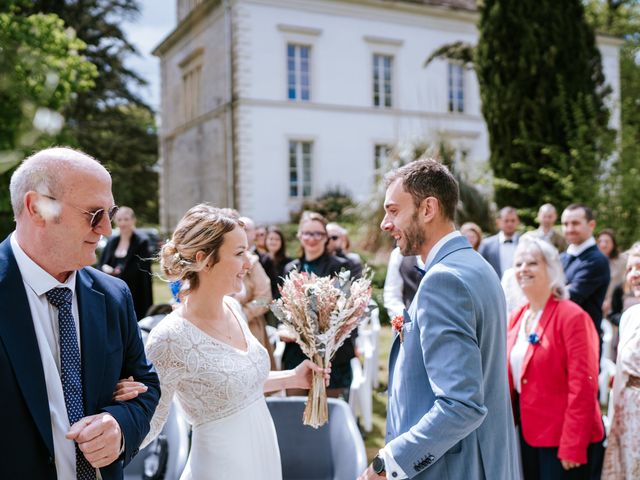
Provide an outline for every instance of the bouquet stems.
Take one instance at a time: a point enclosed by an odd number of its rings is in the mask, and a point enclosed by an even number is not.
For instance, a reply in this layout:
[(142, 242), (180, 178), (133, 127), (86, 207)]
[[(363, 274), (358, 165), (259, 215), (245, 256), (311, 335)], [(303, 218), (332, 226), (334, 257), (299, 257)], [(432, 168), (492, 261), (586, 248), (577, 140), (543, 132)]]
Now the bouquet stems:
[[(309, 390), (307, 402), (303, 417), (303, 424), (317, 429), (328, 421), (328, 410), (326, 389), (325, 382), (323, 375), (314, 371), (313, 374), (311, 389)], [(316, 364), (324, 368), (325, 364), (324, 360), (321, 356), (316, 354), (313, 359)]]

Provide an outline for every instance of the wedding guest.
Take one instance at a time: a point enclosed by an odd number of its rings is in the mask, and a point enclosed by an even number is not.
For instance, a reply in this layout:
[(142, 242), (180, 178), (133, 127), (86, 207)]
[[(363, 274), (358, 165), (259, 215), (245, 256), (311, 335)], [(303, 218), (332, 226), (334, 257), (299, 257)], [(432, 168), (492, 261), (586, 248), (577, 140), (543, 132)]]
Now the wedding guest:
[[(189, 210), (179, 223), (171, 239), (163, 246), (159, 255), (163, 275), (170, 280), (179, 280), (183, 283), (181, 304), (151, 331), (146, 348), (160, 376), (162, 395), (158, 409), (152, 420), (151, 430), (144, 443), (148, 444), (161, 431), (175, 396), (192, 428), (192, 442), (183, 479), (201, 479), (208, 478), (282, 480), (282, 473), (276, 433), (263, 393), (291, 387), (310, 388), (312, 371), (324, 374), (328, 380), (329, 369), (324, 370), (307, 360), (293, 370), (270, 373), (268, 353), (251, 333), (241, 308), (230, 295), (242, 291), (244, 277), (251, 267), (247, 237), (240, 220), (206, 204), (200, 204)], [(114, 396), (123, 403), (137, 393), (135, 383), (122, 379)]]
[(268, 270), (264, 268), (270, 278), (272, 295), (274, 299), (280, 298), (279, 287), (282, 285), (285, 274), (285, 266), (293, 260), (287, 256), (286, 249), (286, 242), (283, 234), (281, 230), (273, 225), (267, 229), (267, 233), (265, 245), (267, 250), (266, 255), (270, 260), (270, 264), (271, 268)]
[(255, 250), (259, 255), (263, 255), (267, 253), (266, 241), (267, 231), (267, 227), (264, 225), (259, 225), (255, 227)]
[[(285, 275), (295, 269), (299, 271), (313, 273), (319, 276), (330, 276), (339, 273), (342, 269), (349, 270), (352, 265), (345, 259), (329, 254), (327, 250), (327, 221), (320, 213), (306, 211), (301, 216), (298, 229), (298, 236), (301, 246), (301, 256), (288, 264), (285, 268)], [(357, 329), (352, 334), (338, 350), (332, 361), (332, 367), (331, 380), (326, 394), (331, 397), (341, 397), (348, 399), (349, 389), (352, 379), (352, 373), (350, 363), (351, 359), (355, 357), (355, 344), (354, 339)], [(284, 367), (288, 369), (294, 368), (306, 358), (299, 347), (286, 332), (281, 332), (281, 338), (286, 344), (282, 359)], [(307, 391), (301, 390), (288, 390), (287, 395), (305, 395)]]
[(560, 256), (567, 282), (567, 289), (569, 293), (569, 298), (585, 310), (592, 319), (597, 331), (601, 335), (602, 306), (610, 280), (609, 264), (607, 259), (598, 249), (593, 234), (596, 224), (594, 213), (590, 208), (582, 204), (572, 204), (565, 208), (561, 217), (563, 233), (569, 245), (566, 251)]
[[(613, 401), (610, 407), (611, 429), (609, 434), (602, 475), (602, 480), (623, 480), (640, 478), (640, 305), (634, 305), (625, 312), (620, 321), (618, 351), (613, 392)], [(640, 243), (634, 243), (629, 252), (626, 277), (629, 286), (635, 297), (640, 297)]]
[(560, 252), (564, 252), (567, 247), (567, 242), (563, 235), (557, 231), (554, 227), (558, 217), (556, 209), (554, 205), (550, 203), (540, 206), (536, 219), (539, 224), (539, 228), (529, 232), (527, 234), (544, 240), (550, 243)]
[(600, 252), (609, 260), (610, 280), (602, 307), (604, 317), (608, 317), (611, 312), (612, 297), (613, 291), (616, 287), (624, 282), (626, 263), (626, 255), (622, 254), (619, 249), (613, 229), (602, 229), (596, 239), (597, 245)]
[(151, 254), (149, 240), (135, 231), (136, 219), (134, 212), (131, 208), (122, 206), (115, 215), (115, 223), (119, 229), (119, 234), (110, 238), (103, 251), (98, 267), (104, 272), (124, 280), (131, 292), (133, 298), (136, 315), (138, 319), (142, 319), (153, 302), (151, 267)]
[[(124, 282), (90, 267), (96, 262), (95, 250), (100, 237), (111, 235), (111, 219), (116, 210), (111, 190), (111, 176), (100, 163), (85, 153), (64, 147), (41, 150), (23, 161), (12, 175), (9, 190), (17, 229), (0, 245), (0, 300), (3, 310), (0, 316), (0, 381), (2, 388), (0, 420), (4, 433), (0, 438), (0, 479), (94, 479), (113, 480), (123, 478), (123, 469), (138, 451), (160, 396), (158, 377), (145, 357), (130, 292)], [(118, 379), (132, 375), (144, 384), (143, 392), (131, 402), (123, 403), (111, 399)]]
[(483, 234), (481, 229), (476, 223), (472, 222), (466, 222), (460, 227), (460, 231), (468, 240), (474, 250), (478, 251), (483, 238)]
[(590, 479), (591, 467), (604, 434), (598, 399), (599, 340), (597, 332), (588, 314), (569, 299), (563, 271), (557, 250), (547, 241), (523, 236), (515, 253), (514, 266), (517, 280), (529, 302), (514, 312), (510, 318), (507, 339), (508, 371), (516, 423), (520, 426), (520, 445), (525, 480)]
[[(275, 361), (273, 355), (273, 349), (266, 330), (266, 314), (269, 310), (269, 305), (272, 300), (270, 279), (260, 261), (260, 257), (255, 251), (255, 228), (252, 220), (247, 217), (239, 217), (239, 221), (243, 223), (250, 251), (249, 252), (250, 267), (247, 273), (243, 277), (243, 289), (233, 294), (234, 298), (239, 302), (253, 334), (267, 351), (270, 359), (271, 369), (275, 369)], [(227, 209), (236, 215), (238, 211)]]
[(338, 256), (349, 261), (351, 265), (351, 273), (354, 278), (360, 278), (363, 269), (361, 256), (354, 252), (350, 252), (350, 243), (347, 230), (335, 222), (326, 224), (328, 238), (327, 247), (329, 254)]
[(513, 260), (514, 252), (519, 240), (519, 234), (516, 232), (520, 222), (516, 209), (507, 205), (499, 211), (496, 221), (499, 231), (497, 234), (483, 239), (478, 250), (479, 252), (495, 270), (500, 280), (504, 271), (513, 264)]

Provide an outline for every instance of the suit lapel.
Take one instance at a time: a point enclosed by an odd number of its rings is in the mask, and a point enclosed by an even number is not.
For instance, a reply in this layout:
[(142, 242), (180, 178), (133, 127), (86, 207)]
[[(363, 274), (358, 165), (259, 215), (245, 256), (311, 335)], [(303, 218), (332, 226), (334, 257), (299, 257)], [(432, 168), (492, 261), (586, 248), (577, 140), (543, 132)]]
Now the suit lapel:
[(51, 454), (54, 454), (52, 431), (46, 386), (41, 357), (27, 296), (21, 275), (11, 249), (9, 237), (0, 246), (0, 303), (3, 307), (3, 313), (0, 322), (0, 340), (4, 346), (12, 366), (19, 386), (29, 410)]
[(523, 360), (521, 374), (521, 378), (523, 377), (526, 371), (528, 364), (532, 357), (539, 348), (545, 331), (558, 305), (558, 301), (551, 296), (544, 309), (535, 331), (537, 333), (539, 341), (536, 345), (532, 344), (529, 344)]
[(106, 308), (104, 295), (92, 288), (93, 281), (84, 268), (77, 273), (76, 290), (78, 297), (80, 332), (85, 414), (90, 415), (97, 411), (98, 394), (101, 390), (101, 384), (104, 372), (106, 332)]

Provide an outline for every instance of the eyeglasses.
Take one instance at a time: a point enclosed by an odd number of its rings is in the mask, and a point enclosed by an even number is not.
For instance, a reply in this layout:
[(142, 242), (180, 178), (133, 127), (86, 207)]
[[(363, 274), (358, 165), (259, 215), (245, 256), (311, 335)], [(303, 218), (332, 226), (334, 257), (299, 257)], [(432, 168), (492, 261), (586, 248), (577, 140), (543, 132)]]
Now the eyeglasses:
[[(68, 202), (62, 202), (68, 204), (76, 209), (82, 213), (91, 217), (90, 221), (90, 225), (92, 229), (96, 228), (102, 220), (105, 213), (105, 208), (100, 208), (92, 212), (83, 209), (72, 204)], [(115, 205), (106, 210), (109, 220), (111, 221), (117, 212), (119, 207)], [(54, 201), (61, 201), (49, 195), (41, 194), (41, 195)]]
[(331, 235), (333, 236), (329, 236), (329, 239), (333, 241), (337, 241), (340, 237), (337, 235)]
[(326, 232), (312, 231), (304, 231), (300, 233), (301, 238), (307, 238), (320, 239), (326, 236)]

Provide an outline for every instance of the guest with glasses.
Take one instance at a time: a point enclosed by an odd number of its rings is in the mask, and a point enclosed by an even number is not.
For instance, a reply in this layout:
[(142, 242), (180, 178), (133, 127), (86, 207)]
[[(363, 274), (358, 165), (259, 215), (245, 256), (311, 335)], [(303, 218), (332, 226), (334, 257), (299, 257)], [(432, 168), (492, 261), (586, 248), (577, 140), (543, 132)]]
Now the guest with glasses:
[(327, 224), (328, 241), (327, 246), (329, 253), (345, 259), (349, 261), (351, 265), (352, 276), (358, 278), (361, 276), (363, 267), (361, 257), (356, 253), (350, 251), (350, 243), (347, 230), (338, 224), (334, 222)]
[[(342, 270), (351, 270), (351, 264), (345, 259), (330, 254), (328, 250), (327, 220), (317, 212), (304, 211), (302, 215), (299, 224), (297, 236), (301, 245), (301, 253), (299, 258), (292, 261), (285, 268), (285, 275), (293, 270), (304, 271), (321, 276), (330, 276), (336, 274)], [(332, 369), (330, 382), (327, 392), (328, 396), (335, 397), (343, 397), (347, 400), (352, 377), (350, 362), (355, 355), (354, 333), (337, 352), (332, 362)], [(287, 343), (283, 355), (283, 368), (288, 369), (294, 368), (306, 358), (297, 344), (293, 342), (293, 338), (284, 331), (279, 336)], [(305, 395), (307, 391), (298, 389), (288, 389), (287, 395)]]
[[(0, 443), (0, 478), (115, 480), (123, 477), (123, 469), (132, 459), (148, 431), (160, 394), (158, 377), (146, 358), (136, 320), (132, 298), (125, 283), (89, 266), (96, 262), (95, 250), (100, 237), (112, 234), (109, 216), (115, 212), (110, 175), (100, 163), (84, 153), (68, 148), (51, 148), (36, 153), (22, 162), (10, 179), (10, 196), (17, 228), (0, 246), (0, 301), (3, 311), (0, 317), (0, 382), (2, 389), (0, 421), (6, 433)], [(128, 402), (114, 401), (113, 395), (118, 379), (131, 375), (144, 385), (141, 395)]]
[(98, 267), (107, 274), (120, 278), (125, 281), (130, 290), (133, 297), (135, 311), (138, 319), (144, 318), (148, 309), (153, 303), (151, 267), (151, 251), (148, 239), (136, 232), (136, 217), (134, 212), (131, 208), (123, 206), (119, 209), (114, 218), (120, 233), (110, 238), (102, 254)]

